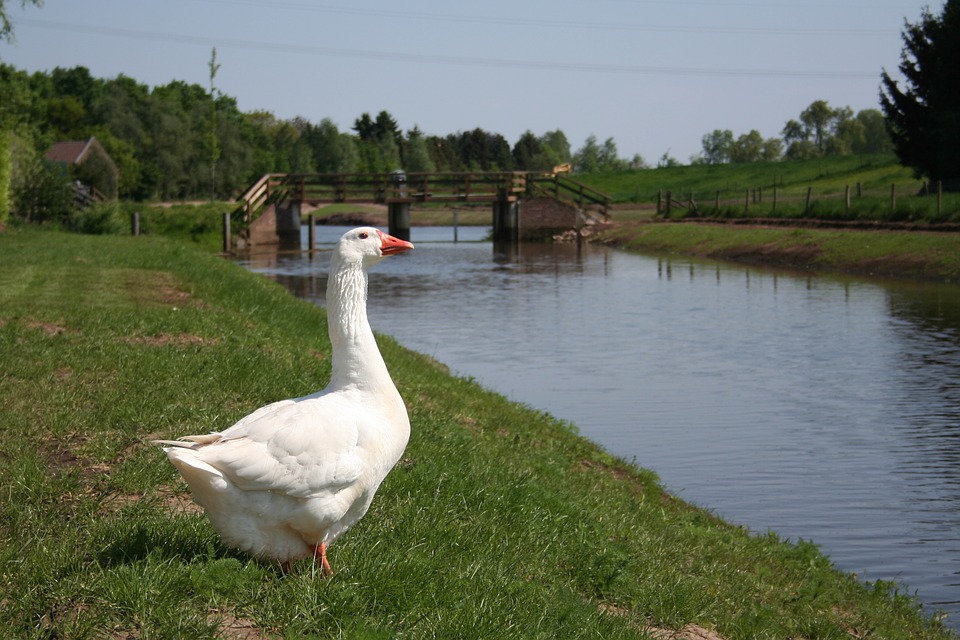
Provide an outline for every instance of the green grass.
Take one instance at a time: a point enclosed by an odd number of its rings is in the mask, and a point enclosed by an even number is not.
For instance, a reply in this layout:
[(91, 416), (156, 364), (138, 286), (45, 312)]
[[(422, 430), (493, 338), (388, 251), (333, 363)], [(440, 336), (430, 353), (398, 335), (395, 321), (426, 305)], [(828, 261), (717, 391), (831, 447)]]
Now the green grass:
[(666, 252), (808, 269), (840, 271), (864, 274), (960, 282), (960, 234), (900, 231), (828, 230), (801, 228), (705, 224), (655, 223), (619, 226), (600, 234), (600, 240), (629, 250)]
[(177, 204), (165, 206), (131, 202), (126, 202), (121, 205), (124, 219), (128, 221), (134, 212), (139, 212), (141, 233), (147, 235), (157, 235), (174, 238), (192, 243), (209, 251), (219, 251), (223, 245), (223, 214), (233, 212), (238, 206), (234, 202), (210, 202), (199, 204)]
[[(670, 217), (699, 216), (730, 218), (768, 217), (939, 223), (960, 221), (960, 194), (944, 194), (938, 214), (936, 195), (923, 193), (924, 182), (914, 177), (911, 170), (900, 165), (893, 155), (847, 156), (775, 163), (701, 165), (576, 176), (579, 180), (611, 196), (614, 203), (645, 207), (649, 210), (655, 207), (660, 193), (665, 203), (668, 191), (672, 200), (681, 203), (673, 207)], [(627, 206), (624, 216), (614, 212), (614, 219), (635, 219), (643, 217)], [(687, 208), (692, 197), (697, 207), (696, 215)], [(851, 193), (849, 207), (845, 199), (847, 187)], [(807, 190), (811, 193), (811, 204), (807, 207)], [(891, 185), (895, 185), (894, 199), (891, 203)]]
[(368, 516), (330, 550), (336, 576), (321, 580), (305, 562), (292, 577), (224, 547), (202, 515), (189, 507), (181, 480), (151, 440), (222, 428), (262, 404), (321, 388), (330, 370), (324, 311), (292, 298), (277, 285), (184, 243), (155, 237), (96, 237), (17, 229), (0, 234), (0, 462), (0, 624), (8, 638), (502, 638), (650, 638), (653, 627), (677, 630), (694, 623), (728, 638), (954, 638), (921, 612), (906, 588), (886, 583), (866, 585), (836, 570), (811, 542), (785, 542), (773, 534), (754, 535), (667, 495), (653, 474), (611, 457), (576, 434), (576, 428), (449, 374), (444, 367), (381, 336), (382, 352), (409, 407), (413, 432), (408, 451), (382, 487)]
[(743, 199), (747, 190), (762, 188), (769, 191), (775, 184), (784, 197), (805, 197), (807, 187), (812, 187), (814, 195), (840, 194), (848, 184), (853, 189), (858, 182), (866, 192), (881, 191), (889, 195), (890, 183), (896, 183), (902, 195), (918, 191), (923, 183), (914, 178), (910, 169), (901, 166), (893, 155), (870, 156), (845, 156), (774, 163), (726, 164), (716, 165), (694, 165), (635, 171), (577, 175), (577, 179), (607, 194), (616, 202), (655, 202), (658, 190), (672, 191), (675, 198), (686, 200), (692, 193), (698, 202), (713, 202), (716, 192), (720, 190), (722, 199)]

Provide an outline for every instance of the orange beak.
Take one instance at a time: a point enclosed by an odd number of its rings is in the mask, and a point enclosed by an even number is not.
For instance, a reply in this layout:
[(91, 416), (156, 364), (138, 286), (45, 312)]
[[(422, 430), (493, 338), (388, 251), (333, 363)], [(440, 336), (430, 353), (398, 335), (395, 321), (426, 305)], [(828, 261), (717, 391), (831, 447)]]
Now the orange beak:
[(390, 255), (410, 250), (414, 248), (413, 244), (407, 241), (402, 240), (377, 230), (377, 232), (381, 240), (381, 251), (383, 255)]

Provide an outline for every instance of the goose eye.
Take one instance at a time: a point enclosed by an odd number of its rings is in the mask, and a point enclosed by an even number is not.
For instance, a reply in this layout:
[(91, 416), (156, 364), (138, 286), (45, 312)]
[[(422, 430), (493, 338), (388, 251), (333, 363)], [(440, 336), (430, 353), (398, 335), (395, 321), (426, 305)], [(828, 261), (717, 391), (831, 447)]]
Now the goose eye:
[(369, 234), (365, 232), (361, 232), (359, 235), (359, 238), (362, 239), (367, 239), (369, 236)]

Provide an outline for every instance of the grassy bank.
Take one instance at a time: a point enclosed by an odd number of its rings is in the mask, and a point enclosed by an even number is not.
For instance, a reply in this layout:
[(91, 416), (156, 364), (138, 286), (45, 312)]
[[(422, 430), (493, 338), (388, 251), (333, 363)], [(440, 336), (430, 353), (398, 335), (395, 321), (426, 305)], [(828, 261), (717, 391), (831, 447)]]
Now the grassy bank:
[(693, 215), (726, 218), (813, 218), (825, 220), (865, 220), (939, 223), (960, 221), (960, 194), (944, 193), (938, 202), (933, 184), (924, 193), (924, 182), (914, 177), (911, 170), (900, 165), (896, 156), (879, 155), (828, 157), (808, 160), (761, 163), (682, 166), (647, 170), (577, 175), (577, 179), (609, 195), (617, 206), (614, 216), (617, 220), (632, 219), (654, 211), (660, 194), (665, 204), (668, 192), (673, 203), (669, 216), (677, 218)]
[[(303, 563), (295, 576), (224, 549), (210, 526), (184, 496), (184, 486), (150, 439), (220, 429), (265, 402), (313, 391), (325, 383), (330, 363), (324, 311), (291, 298), (277, 285), (182, 243), (153, 237), (86, 237), (19, 229), (0, 235), (0, 414), (3, 499), (0, 503), (0, 624), (9, 638), (295, 638), (484, 637), (953, 638), (892, 584), (865, 585), (835, 570), (811, 543), (786, 543), (772, 534), (755, 536), (667, 495), (652, 474), (611, 457), (576, 435), (573, 427), (490, 392), (384, 337), (379, 343), (409, 407), (414, 432), (405, 457), (385, 482), (367, 518), (331, 548), (335, 577), (322, 581)], [(667, 637), (663, 628), (688, 634)]]
[(630, 250), (668, 252), (748, 263), (811, 270), (838, 271), (866, 275), (925, 279), (949, 282), (960, 282), (960, 234), (949, 233), (800, 228), (741, 225), (740, 224), (658, 223), (618, 225), (599, 234), (596, 240)]

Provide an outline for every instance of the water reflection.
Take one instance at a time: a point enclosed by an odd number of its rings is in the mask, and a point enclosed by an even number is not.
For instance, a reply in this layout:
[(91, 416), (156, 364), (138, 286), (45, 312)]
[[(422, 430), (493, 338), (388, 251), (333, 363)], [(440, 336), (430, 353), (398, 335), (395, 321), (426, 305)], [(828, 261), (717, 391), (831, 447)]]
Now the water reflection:
[[(865, 281), (741, 267), (668, 256), (636, 256), (589, 245), (521, 245), (507, 249), (480, 242), (453, 242), (415, 227), (412, 234), (418, 250), (379, 264), (370, 289), (370, 317), (374, 328), (507, 395), (576, 423), (582, 433), (616, 454), (655, 470), (673, 492), (760, 532), (770, 528), (791, 539), (813, 539), (841, 567), (870, 579), (899, 580), (918, 592), (924, 602), (960, 616), (960, 338), (960, 288), (924, 284)], [(282, 282), (301, 297), (323, 303), (328, 253), (250, 260), (245, 264)], [(343, 230), (333, 230), (325, 247)]]

